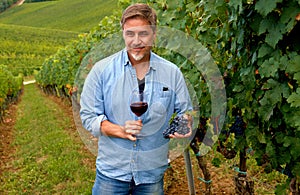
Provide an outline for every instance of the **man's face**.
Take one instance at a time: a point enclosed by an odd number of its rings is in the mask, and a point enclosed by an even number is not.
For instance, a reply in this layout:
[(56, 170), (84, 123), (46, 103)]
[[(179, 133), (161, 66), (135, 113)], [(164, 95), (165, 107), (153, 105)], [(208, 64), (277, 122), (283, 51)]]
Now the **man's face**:
[(147, 20), (139, 18), (131, 18), (133, 19), (128, 19), (123, 26), (123, 36), (129, 57), (131, 61), (138, 61), (140, 62), (149, 60), (150, 52), (153, 43), (155, 38), (155, 34), (152, 29)]

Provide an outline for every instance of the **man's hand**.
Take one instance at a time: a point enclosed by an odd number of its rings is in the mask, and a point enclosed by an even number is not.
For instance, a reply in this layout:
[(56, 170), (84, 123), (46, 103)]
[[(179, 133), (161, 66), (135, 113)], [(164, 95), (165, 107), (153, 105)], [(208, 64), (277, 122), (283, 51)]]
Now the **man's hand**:
[(104, 135), (113, 137), (117, 137), (131, 140), (132, 141), (136, 141), (136, 139), (137, 139), (135, 135), (140, 133), (141, 130), (143, 125), (141, 121), (142, 120), (134, 121), (126, 121), (124, 126), (121, 126), (113, 123), (107, 120), (101, 122), (101, 131)]
[(191, 115), (187, 114), (184, 114), (183, 117), (185, 119), (188, 121), (187, 126), (189, 130), (189, 132), (185, 134), (181, 134), (177, 132), (173, 133), (175, 134), (171, 134), (170, 133), (169, 138), (187, 138), (191, 136), (192, 134), (192, 124), (193, 120)]
[(127, 138), (133, 141), (137, 140), (136, 139), (136, 135), (139, 134), (142, 129), (143, 125), (141, 120), (136, 120), (138, 121), (133, 120), (129, 120), (125, 122), (124, 131), (128, 134)]

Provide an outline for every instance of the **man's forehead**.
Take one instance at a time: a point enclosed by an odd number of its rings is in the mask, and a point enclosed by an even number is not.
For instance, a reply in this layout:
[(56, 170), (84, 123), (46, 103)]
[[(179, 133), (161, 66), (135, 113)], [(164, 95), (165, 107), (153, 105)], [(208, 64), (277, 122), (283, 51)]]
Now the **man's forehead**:
[(147, 31), (152, 30), (152, 29), (151, 25), (140, 25), (138, 26), (132, 26), (128, 27), (124, 26), (124, 31)]

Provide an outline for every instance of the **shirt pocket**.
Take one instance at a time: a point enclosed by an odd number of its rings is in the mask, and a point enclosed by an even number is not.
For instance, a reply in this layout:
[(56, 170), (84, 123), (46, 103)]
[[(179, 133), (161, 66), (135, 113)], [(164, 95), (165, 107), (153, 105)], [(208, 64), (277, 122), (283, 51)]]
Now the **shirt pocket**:
[(172, 97), (172, 95), (171, 91), (167, 90), (158, 90), (160, 91), (155, 91), (154, 94), (154, 103), (159, 104), (167, 110), (167, 109), (170, 105)]

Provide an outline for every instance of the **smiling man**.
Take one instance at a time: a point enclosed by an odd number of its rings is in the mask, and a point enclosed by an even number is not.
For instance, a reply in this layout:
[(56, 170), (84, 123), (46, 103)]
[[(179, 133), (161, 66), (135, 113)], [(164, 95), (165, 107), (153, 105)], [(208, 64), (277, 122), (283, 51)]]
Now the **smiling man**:
[[(162, 58), (151, 51), (156, 35), (156, 15), (154, 10), (145, 4), (135, 4), (124, 10), (121, 20), (121, 24), (126, 48), (119, 52), (96, 63), (86, 78), (80, 100), (81, 108), (80, 113), (83, 126), (95, 136), (99, 138), (98, 147), (98, 154), (96, 162), (96, 179), (92, 190), (93, 194), (106, 195), (133, 194), (138, 195), (163, 194), (163, 176), (168, 164), (168, 148), (169, 139), (163, 138), (163, 131), (169, 126), (169, 121), (173, 114), (182, 115), (187, 111), (192, 110), (192, 106), (187, 88), (182, 74), (176, 65)], [(129, 104), (132, 93), (137, 90), (148, 97), (148, 108), (140, 120), (131, 112)], [(191, 132), (184, 135), (176, 133), (168, 138), (185, 138), (190, 136)], [(137, 139), (139, 134), (143, 134), (142, 138)]]

